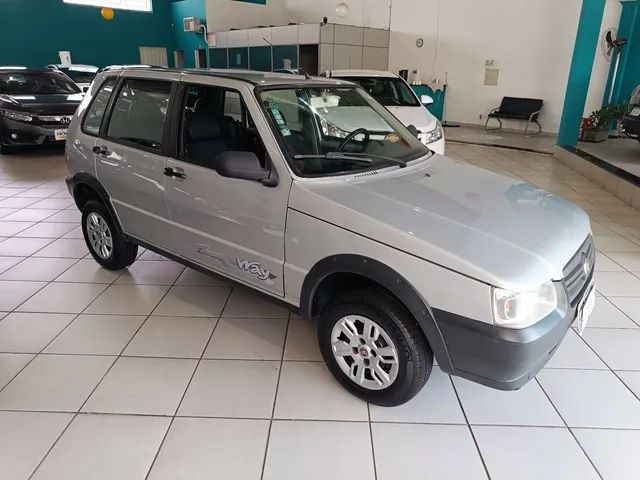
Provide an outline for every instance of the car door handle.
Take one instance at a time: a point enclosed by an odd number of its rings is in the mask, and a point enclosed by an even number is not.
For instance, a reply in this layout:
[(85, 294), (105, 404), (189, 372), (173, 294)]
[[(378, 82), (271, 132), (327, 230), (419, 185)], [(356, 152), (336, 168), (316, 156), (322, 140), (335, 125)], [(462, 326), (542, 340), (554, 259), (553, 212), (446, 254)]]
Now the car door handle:
[(94, 146), (92, 149), (92, 150), (94, 154), (103, 155), (109, 155), (110, 153), (106, 147), (102, 146)]
[(184, 172), (176, 170), (170, 167), (166, 167), (164, 170), (164, 175), (171, 177), (179, 178), (184, 180), (187, 176)]

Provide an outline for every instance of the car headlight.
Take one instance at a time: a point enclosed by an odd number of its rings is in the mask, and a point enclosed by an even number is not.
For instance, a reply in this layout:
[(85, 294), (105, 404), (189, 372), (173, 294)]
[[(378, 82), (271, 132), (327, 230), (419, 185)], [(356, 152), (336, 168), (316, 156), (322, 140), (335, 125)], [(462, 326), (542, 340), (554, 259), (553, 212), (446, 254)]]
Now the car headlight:
[(493, 287), (493, 307), (494, 325), (516, 329), (526, 328), (536, 323), (557, 309), (566, 307), (566, 301), (563, 287), (558, 282), (548, 281), (535, 290), (523, 292), (515, 292)]
[(8, 110), (2, 110), (1, 112), (3, 116), (4, 116), (9, 119), (17, 121), (26, 122), (30, 122), (34, 119), (33, 118), (32, 116), (24, 113)]
[(424, 142), (428, 144), (439, 140), (443, 138), (443, 129), (439, 121), (436, 123), (436, 127), (432, 130), (424, 134)]

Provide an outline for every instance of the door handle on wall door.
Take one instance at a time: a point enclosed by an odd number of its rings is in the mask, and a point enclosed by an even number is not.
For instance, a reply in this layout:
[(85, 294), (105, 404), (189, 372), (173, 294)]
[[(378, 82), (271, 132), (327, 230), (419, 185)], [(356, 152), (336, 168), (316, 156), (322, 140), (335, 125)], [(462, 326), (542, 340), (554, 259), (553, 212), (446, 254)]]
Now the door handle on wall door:
[(184, 173), (181, 169), (175, 169), (170, 167), (166, 167), (164, 170), (164, 175), (177, 178), (184, 179), (188, 176)]

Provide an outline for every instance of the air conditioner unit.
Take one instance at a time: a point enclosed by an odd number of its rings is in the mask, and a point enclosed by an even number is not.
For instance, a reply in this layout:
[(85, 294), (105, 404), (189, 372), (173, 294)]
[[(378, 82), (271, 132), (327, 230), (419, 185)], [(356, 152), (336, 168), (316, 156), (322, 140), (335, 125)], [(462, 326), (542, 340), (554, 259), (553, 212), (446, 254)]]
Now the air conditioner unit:
[(187, 17), (183, 19), (184, 32), (200, 32), (201, 30), (201, 19), (197, 17)]

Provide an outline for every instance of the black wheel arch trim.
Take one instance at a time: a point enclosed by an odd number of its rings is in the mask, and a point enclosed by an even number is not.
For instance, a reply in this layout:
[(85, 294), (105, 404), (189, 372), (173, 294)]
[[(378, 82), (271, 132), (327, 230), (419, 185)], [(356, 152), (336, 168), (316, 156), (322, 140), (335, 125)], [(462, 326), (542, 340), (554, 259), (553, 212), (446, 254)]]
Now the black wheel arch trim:
[(423, 331), (441, 369), (448, 373), (453, 373), (454, 369), (441, 331), (428, 304), (406, 279), (386, 264), (370, 258), (353, 254), (342, 254), (324, 258), (315, 264), (306, 276), (302, 287), (300, 299), (300, 314), (307, 319), (313, 319), (313, 300), (318, 288), (325, 279), (331, 275), (343, 273), (360, 275), (379, 284), (393, 294), (411, 312)]
[(108, 193), (97, 178), (88, 172), (79, 172), (69, 177), (65, 180), (69, 186), (70, 193), (72, 194), (77, 206), (81, 210), (76, 194), (77, 189), (82, 186), (86, 186), (92, 189), (107, 208), (113, 219), (117, 230), (119, 234), (125, 234), (114, 208)]

